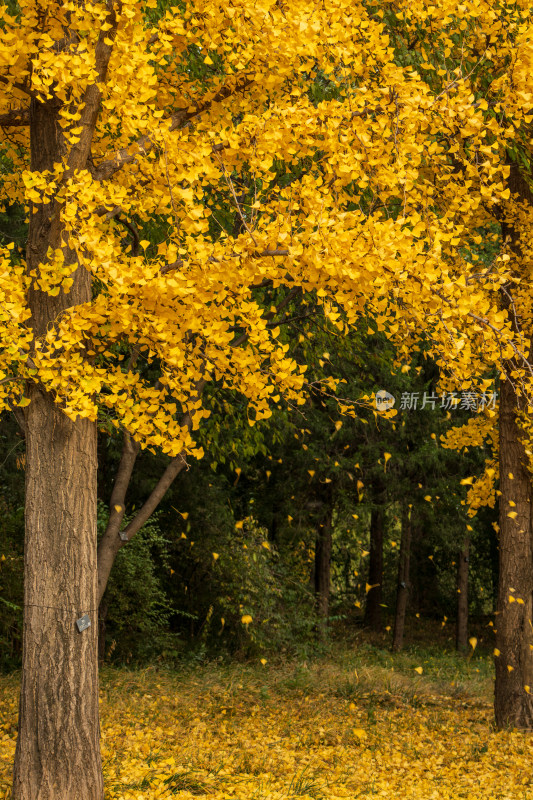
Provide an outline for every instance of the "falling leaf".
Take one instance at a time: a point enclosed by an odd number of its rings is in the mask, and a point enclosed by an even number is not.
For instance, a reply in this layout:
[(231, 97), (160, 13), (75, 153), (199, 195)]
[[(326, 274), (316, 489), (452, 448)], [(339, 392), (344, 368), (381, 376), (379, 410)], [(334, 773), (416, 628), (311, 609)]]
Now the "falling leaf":
[(417, 667), (415, 667), (414, 670), (415, 671), (419, 674), (422, 674), (423, 672), (423, 667), (419, 666)]

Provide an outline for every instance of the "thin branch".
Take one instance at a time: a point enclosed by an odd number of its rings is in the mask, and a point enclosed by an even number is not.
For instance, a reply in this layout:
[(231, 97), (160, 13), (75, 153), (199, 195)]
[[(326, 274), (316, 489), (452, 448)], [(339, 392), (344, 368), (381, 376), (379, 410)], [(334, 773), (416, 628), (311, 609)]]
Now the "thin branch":
[(11, 81), (8, 77), (0, 75), (0, 82), (8, 86), (16, 89), (35, 99), (39, 99), (39, 94), (31, 89), (25, 84), (17, 82)]
[[(267, 249), (262, 251), (255, 251), (249, 254), (251, 258), (257, 258), (283, 256), (287, 256), (291, 253), (286, 249)], [(170, 264), (164, 265), (160, 268), (160, 274), (165, 274), (175, 269), (181, 268), (185, 263), (183, 259), (179, 259)], [(241, 253), (232, 253), (227, 257), (232, 258), (240, 258), (244, 255)], [(220, 259), (210, 256), (207, 260), (212, 263), (220, 263)], [(268, 284), (264, 283), (257, 285), (260, 287)]]
[[(126, 148), (121, 149), (113, 157), (102, 162), (94, 167), (93, 176), (96, 180), (107, 180), (128, 164), (136, 163), (140, 156), (145, 155), (153, 149), (156, 143), (152, 135), (146, 134)], [(209, 100), (196, 106), (192, 111), (185, 109), (180, 109), (161, 124), (170, 123), (168, 130), (170, 132), (186, 127), (196, 118), (216, 104), (247, 88), (253, 83), (255, 79), (244, 77), (232, 87), (224, 86)], [(224, 148), (223, 144), (213, 145), (213, 152), (217, 152)], [(132, 146), (136, 148), (137, 152), (131, 153)]]

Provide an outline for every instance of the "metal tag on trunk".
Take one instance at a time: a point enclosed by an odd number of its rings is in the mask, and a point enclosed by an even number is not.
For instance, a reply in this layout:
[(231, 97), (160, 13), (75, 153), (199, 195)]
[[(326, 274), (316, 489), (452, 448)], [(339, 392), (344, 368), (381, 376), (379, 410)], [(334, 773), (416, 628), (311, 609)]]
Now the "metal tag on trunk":
[(80, 633), (90, 627), (91, 623), (88, 613), (79, 618), (76, 622), (76, 624)]

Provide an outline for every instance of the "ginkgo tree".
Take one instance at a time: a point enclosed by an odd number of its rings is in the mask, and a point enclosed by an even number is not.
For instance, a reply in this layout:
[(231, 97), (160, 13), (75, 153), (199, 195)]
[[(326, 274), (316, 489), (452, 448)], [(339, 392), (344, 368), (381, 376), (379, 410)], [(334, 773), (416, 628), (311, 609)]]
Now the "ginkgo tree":
[[(533, 706), (530, 687), (533, 679), (533, 561), (531, 519), (532, 488), (531, 471), (531, 364), (529, 331), (531, 316), (531, 148), (533, 89), (531, 75), (533, 29), (530, 4), (519, 2), (492, 4), (477, 2), (457, 6), (447, 2), (434, 6), (415, 2), (400, 13), (390, 12), (389, 28), (399, 62), (412, 64), (423, 76), (436, 99), (450, 93), (464, 101), (441, 109), (440, 131), (434, 130), (434, 147), (444, 149), (448, 155), (447, 166), (437, 160), (427, 167), (435, 188), (433, 211), (439, 209), (441, 225), (447, 216), (453, 236), (442, 255), (441, 270), (436, 279), (435, 294), (440, 323), (455, 341), (451, 349), (443, 347), (439, 363), (448, 373), (455, 388), (466, 388), (465, 377), (479, 375), (496, 365), (501, 382), (498, 415), (489, 410), (447, 438), (458, 447), (485, 442), (493, 443), (493, 457), (488, 460), (485, 472), (470, 494), (471, 508), (494, 500), (494, 480), (499, 477), (499, 537), (500, 571), (495, 657), (495, 713), (497, 725), (530, 729), (533, 725)], [(476, 343), (478, 324), (494, 326), (490, 349), (479, 349)], [(446, 285), (446, 272), (462, 294), (452, 305)], [(500, 309), (490, 321), (484, 310), (494, 298)], [(457, 371), (453, 365), (452, 348), (459, 352), (463, 364)], [(459, 336), (458, 313), (467, 323)], [(466, 103), (482, 112), (472, 115)]]
[[(1, 309), (0, 402), (23, 413), (26, 442), (26, 519), (23, 669), (19, 733), (14, 776), (14, 798), (101, 798), (95, 616), (98, 603), (96, 537), (96, 432), (98, 424), (118, 426), (126, 435), (121, 484), (126, 484), (136, 445), (160, 448), (172, 458), (169, 477), (189, 458), (202, 456), (193, 434), (208, 413), (203, 388), (214, 380), (247, 398), (250, 423), (267, 417), (278, 397), (301, 402), (305, 373), (280, 342), (276, 308), (263, 303), (265, 287), (282, 291), (277, 309), (300, 293), (311, 293), (341, 333), (368, 307), (391, 336), (401, 332), (406, 349), (423, 328), (431, 334), (435, 352), (456, 382), (471, 383), (490, 364), (524, 366), (522, 335), (499, 298), (512, 278), (513, 254), (502, 252), (481, 278), (462, 250), (479, 241), (492, 209), (519, 210), (510, 195), (509, 168), (501, 154), (529, 124), (526, 67), (530, 51), (524, 3), (509, 3), (501, 11), (486, 3), (434, 12), (414, 3), (406, 46), (396, 47), (390, 33), (401, 32), (402, 16), (387, 5), (331, 0), (311, 7), (297, 2), (225, 0), (166, 5), (165, 13), (150, 15), (156, 1), (57, 2), (21, 1), (1, 8), (0, 123), (4, 130), (2, 191), (7, 203), (23, 203), (30, 224), (25, 256), (3, 247), (0, 264)], [(507, 98), (505, 127), (487, 99), (486, 85), (473, 92), (469, 61), (458, 57), (478, 28), (505, 43), (505, 58), (494, 74), (494, 95)], [(419, 30), (431, 33), (435, 53), (454, 51), (454, 69), (444, 66), (435, 82), (403, 55), (421, 43)], [(125, 506), (118, 488), (112, 506), (110, 545), (99, 561), (111, 568)], [(159, 242), (124, 237), (156, 218), (166, 221), (167, 233)], [(312, 90), (320, 80), (332, 89), (320, 100)], [(518, 21), (507, 40), (503, 28), (510, 17)], [(237, 223), (227, 227), (228, 209)]]

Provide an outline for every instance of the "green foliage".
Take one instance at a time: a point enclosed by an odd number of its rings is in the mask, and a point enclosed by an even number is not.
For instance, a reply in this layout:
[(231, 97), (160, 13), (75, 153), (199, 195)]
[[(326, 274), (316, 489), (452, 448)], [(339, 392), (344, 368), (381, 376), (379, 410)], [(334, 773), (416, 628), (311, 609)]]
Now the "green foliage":
[[(107, 647), (105, 652), (116, 661), (127, 662), (134, 660), (142, 662), (160, 655), (164, 652), (173, 653), (178, 645), (176, 634), (169, 632), (169, 620), (172, 610), (169, 599), (162, 586), (161, 573), (169, 569), (168, 556), (169, 540), (164, 537), (159, 528), (158, 515), (154, 516), (117, 555), (100, 611), (106, 610), (105, 626)], [(103, 503), (98, 502), (98, 531), (101, 536), (107, 523), (108, 512)]]
[(21, 656), (22, 642), (23, 567), (23, 508), (10, 506), (4, 497), (0, 496), (0, 515), (2, 522), (0, 529), (0, 670), (9, 670), (19, 665)]
[[(173, 625), (188, 637), (196, 650), (211, 653), (222, 650), (246, 656), (272, 648), (289, 650), (295, 640), (301, 642), (308, 637), (313, 625), (313, 602), (306, 575), (302, 581), (297, 571), (298, 552), (281, 554), (268, 539), (268, 531), (257, 523), (253, 511), (253, 502), (247, 508), (241, 504), (240, 490), (219, 473), (215, 477), (205, 464), (184, 475), (179, 487), (179, 511), (187, 517), (184, 521), (180, 516), (170, 560), (173, 572), (167, 579), (166, 588), (174, 608)], [(248, 617), (253, 620), (247, 624), (241, 620)]]

